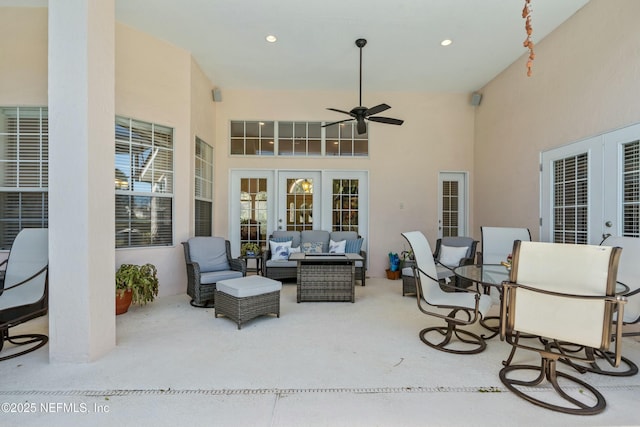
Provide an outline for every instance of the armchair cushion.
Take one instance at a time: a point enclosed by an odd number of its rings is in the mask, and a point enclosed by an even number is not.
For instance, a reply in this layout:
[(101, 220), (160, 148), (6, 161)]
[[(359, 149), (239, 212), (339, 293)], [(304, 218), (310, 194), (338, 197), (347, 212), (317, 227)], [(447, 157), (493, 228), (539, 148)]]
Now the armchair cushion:
[(194, 237), (189, 239), (189, 245), (191, 260), (199, 264), (201, 272), (211, 272), (229, 270), (230, 268), (226, 252), (225, 239), (220, 237)]
[(214, 284), (222, 280), (224, 280), (236, 278), (243, 277), (242, 271), (225, 270), (227, 271), (216, 271), (201, 273), (200, 278), (200, 284)]

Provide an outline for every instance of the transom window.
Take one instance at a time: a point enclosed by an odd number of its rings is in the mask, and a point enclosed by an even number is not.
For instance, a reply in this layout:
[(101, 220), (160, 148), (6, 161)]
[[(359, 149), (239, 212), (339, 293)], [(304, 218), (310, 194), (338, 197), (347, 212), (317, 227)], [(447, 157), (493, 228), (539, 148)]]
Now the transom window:
[(355, 122), (348, 122), (323, 128), (322, 122), (270, 121), (231, 121), (230, 130), (230, 154), (244, 156), (318, 156), (367, 157), (368, 153), (368, 133), (358, 134)]
[(115, 156), (115, 190), (116, 248), (151, 246), (165, 246), (172, 245), (173, 190), (174, 182), (173, 159), (173, 128), (122, 117), (116, 117), (115, 128), (116, 149)]

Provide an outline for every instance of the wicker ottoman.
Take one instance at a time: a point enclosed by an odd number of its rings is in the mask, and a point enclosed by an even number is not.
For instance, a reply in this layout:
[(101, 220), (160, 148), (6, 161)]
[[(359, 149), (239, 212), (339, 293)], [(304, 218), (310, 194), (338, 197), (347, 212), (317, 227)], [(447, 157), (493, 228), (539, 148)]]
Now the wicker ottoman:
[(278, 318), (280, 314), (280, 291), (282, 287), (281, 282), (277, 281), (257, 275), (253, 275), (240, 278), (225, 280), (217, 282), (216, 286), (215, 301), (215, 317), (222, 315), (226, 316), (235, 321), (240, 329), (243, 323), (256, 317), (268, 314), (275, 314)]

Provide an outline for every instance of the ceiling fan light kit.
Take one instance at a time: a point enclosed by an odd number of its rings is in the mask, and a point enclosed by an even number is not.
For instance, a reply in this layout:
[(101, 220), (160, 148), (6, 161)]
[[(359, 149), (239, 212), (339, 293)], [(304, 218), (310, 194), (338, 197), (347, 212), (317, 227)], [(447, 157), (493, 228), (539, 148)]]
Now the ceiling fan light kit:
[(330, 126), (354, 120), (357, 122), (357, 134), (365, 134), (367, 130), (366, 120), (385, 124), (402, 125), (404, 120), (379, 116), (373, 116), (389, 109), (392, 107), (384, 103), (368, 108), (362, 105), (362, 49), (367, 43), (367, 39), (360, 38), (355, 41), (356, 46), (360, 49), (360, 63), (359, 86), (359, 106), (357, 106), (348, 111), (332, 108), (326, 108), (329, 110), (349, 115), (351, 118), (325, 124), (322, 127)]

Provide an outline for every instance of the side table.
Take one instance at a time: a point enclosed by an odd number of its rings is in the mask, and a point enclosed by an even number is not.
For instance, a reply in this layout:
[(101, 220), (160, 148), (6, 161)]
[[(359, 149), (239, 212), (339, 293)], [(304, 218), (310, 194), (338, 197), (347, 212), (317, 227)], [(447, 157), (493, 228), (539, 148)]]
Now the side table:
[[(247, 265), (247, 272), (255, 272), (256, 274), (260, 274), (261, 272), (262, 255), (260, 254), (256, 254), (258, 255), (244, 255), (239, 258), (244, 259)], [(250, 269), (249, 264), (249, 260), (255, 260), (255, 268), (251, 267)]]

